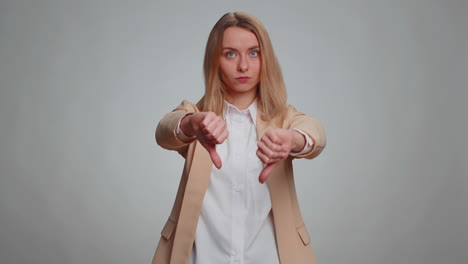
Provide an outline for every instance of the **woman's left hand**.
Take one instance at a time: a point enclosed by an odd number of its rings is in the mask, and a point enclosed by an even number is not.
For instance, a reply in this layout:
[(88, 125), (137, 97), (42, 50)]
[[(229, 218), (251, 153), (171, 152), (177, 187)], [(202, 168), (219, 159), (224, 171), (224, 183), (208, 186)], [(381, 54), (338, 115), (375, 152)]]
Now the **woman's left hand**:
[(260, 174), (259, 179), (261, 183), (265, 182), (272, 169), (281, 161), (287, 158), (292, 151), (297, 152), (301, 151), (304, 147), (306, 143), (304, 136), (295, 130), (290, 130), (277, 128), (273, 129), (267, 130), (261, 139), (257, 144), (258, 146), (257, 155), (264, 164), (266, 165)]

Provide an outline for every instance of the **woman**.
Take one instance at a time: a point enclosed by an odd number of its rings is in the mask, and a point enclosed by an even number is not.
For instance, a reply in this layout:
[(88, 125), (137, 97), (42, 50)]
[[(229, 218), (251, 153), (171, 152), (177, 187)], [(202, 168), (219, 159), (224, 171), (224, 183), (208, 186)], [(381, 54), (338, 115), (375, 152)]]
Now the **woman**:
[(310, 244), (310, 240), (299, 209), (292, 170), (292, 159), (297, 158), (315, 158), (325, 146), (325, 136), (321, 124), (316, 120), (296, 111), (294, 107), (286, 105), (286, 91), (282, 75), (267, 32), (261, 23), (251, 15), (237, 12), (225, 14), (214, 26), (209, 36), (204, 57), (205, 94), (196, 105), (184, 100), (175, 110), (163, 117), (156, 130), (156, 142), (164, 148), (178, 151), (186, 160), (173, 210), (161, 233), (162, 235), (153, 260), (153, 264), (172, 263), (196, 263), (200, 264), (219, 263), (295, 263), (316, 263)]

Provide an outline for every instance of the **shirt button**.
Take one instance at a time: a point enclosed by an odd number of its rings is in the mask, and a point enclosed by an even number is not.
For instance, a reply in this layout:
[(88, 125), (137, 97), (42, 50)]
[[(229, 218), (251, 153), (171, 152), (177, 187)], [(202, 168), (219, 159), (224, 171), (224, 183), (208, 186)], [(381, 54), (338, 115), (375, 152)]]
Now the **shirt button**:
[(242, 192), (242, 188), (243, 189), (241, 185), (239, 184), (235, 185), (234, 186), (234, 190), (237, 192)]

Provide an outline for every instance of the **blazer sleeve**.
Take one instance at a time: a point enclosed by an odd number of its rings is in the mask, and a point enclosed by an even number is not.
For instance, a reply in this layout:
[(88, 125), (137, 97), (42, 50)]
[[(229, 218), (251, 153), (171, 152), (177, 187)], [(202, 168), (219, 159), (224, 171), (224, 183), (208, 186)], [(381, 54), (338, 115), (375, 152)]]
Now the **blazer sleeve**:
[(287, 120), (288, 120), (287, 128), (291, 129), (295, 128), (300, 130), (309, 135), (313, 142), (313, 145), (311, 150), (305, 153), (301, 153), (300, 155), (294, 156), (294, 158), (305, 158), (310, 159), (314, 158), (320, 154), (326, 145), (326, 138), (324, 130), (322, 124), (317, 120), (307, 115), (296, 110), (293, 106), (289, 105)]
[(171, 150), (176, 150), (183, 156), (191, 142), (183, 142), (177, 137), (176, 132), (178, 124), (182, 117), (191, 112), (198, 112), (197, 107), (193, 104), (185, 100), (171, 112), (167, 114), (162, 118), (158, 124), (156, 129), (155, 136), (157, 144), (166, 149)]

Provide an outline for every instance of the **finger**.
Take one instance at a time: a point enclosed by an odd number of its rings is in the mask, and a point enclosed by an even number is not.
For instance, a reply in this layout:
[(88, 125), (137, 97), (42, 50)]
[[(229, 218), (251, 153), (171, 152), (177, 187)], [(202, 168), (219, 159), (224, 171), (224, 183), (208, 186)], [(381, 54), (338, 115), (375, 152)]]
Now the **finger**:
[(212, 134), (213, 138), (212, 138), (215, 143), (218, 144), (222, 143), (224, 141), (221, 141), (221, 134), (222, 136), (224, 132), (225, 134), (225, 130), (227, 131), (225, 124), (226, 123), (222, 120), (219, 121), (221, 122), (217, 122), (216, 126), (212, 128), (211, 136)]
[(276, 142), (273, 141), (270, 136), (266, 136), (262, 138), (261, 142), (262, 142), (270, 149), (275, 152), (280, 152), (284, 151), (284, 147), (280, 144)]
[[(261, 141), (257, 143), (258, 148), (262, 154), (263, 153), (268, 159), (274, 158), (274, 151), (269, 148), (268, 147), (263, 141)], [(270, 163), (265, 161), (264, 161), (264, 163)]]
[(269, 157), (259, 150), (257, 151), (257, 155), (263, 163), (268, 165), (269, 164), (278, 162), (285, 159), (284, 157), (272, 158)]
[(259, 149), (258, 149), (256, 154), (264, 164), (268, 164), (273, 163), (280, 161), (284, 159), (283, 157), (273, 158), (270, 157), (264, 153)]
[(215, 145), (208, 145), (206, 148), (210, 155), (212, 161), (216, 168), (220, 169), (222, 166), (222, 162), (217, 152), (216, 151)]
[(204, 128), (202, 129), (206, 132), (212, 132), (216, 126), (217, 124), (218, 118), (215, 116), (216, 117), (210, 116), (209, 115), (204, 123)]
[(272, 142), (276, 144), (281, 145), (281, 143), (282, 143), (280, 138), (275, 131), (276, 130), (268, 130), (265, 134), (266, 138), (267, 138)]
[(266, 154), (261, 151), (263, 150), (258, 149), (256, 153), (259, 158), (264, 164), (268, 164), (270, 163), (270, 159)]
[(229, 135), (229, 133), (227, 129), (224, 129), (219, 137), (219, 144), (223, 143), (227, 138)]
[(210, 131), (209, 129), (217, 122), (215, 121), (219, 118), (214, 114), (215, 113), (209, 112), (205, 115), (205, 117), (201, 122), (201, 128), (206, 132)]
[(259, 182), (263, 184), (266, 180), (269, 175), (273, 169), (279, 163), (271, 163), (264, 167), (262, 171), (259, 176)]
[[(286, 153), (285, 151), (275, 151), (273, 150), (264, 143), (266, 142), (261, 141), (257, 143), (258, 147), (258, 149), (270, 159), (272, 160), (281, 159), (286, 155)], [(281, 150), (281, 148), (279, 149)], [(270, 161), (269, 163), (271, 163)]]
[(214, 144), (219, 144), (223, 142), (221, 141), (220, 143), (219, 138), (219, 137), (223, 130), (224, 130), (226, 126), (225, 121), (216, 116), (214, 116), (214, 117), (202, 130), (202, 131), (206, 136), (206, 137), (210, 142)]
[(261, 142), (262, 141), (272, 150), (278, 152), (284, 152), (288, 151), (287, 142), (284, 142), (284, 138), (281, 135), (281, 131), (277, 130), (270, 130), (270, 132), (265, 134), (262, 138)]

